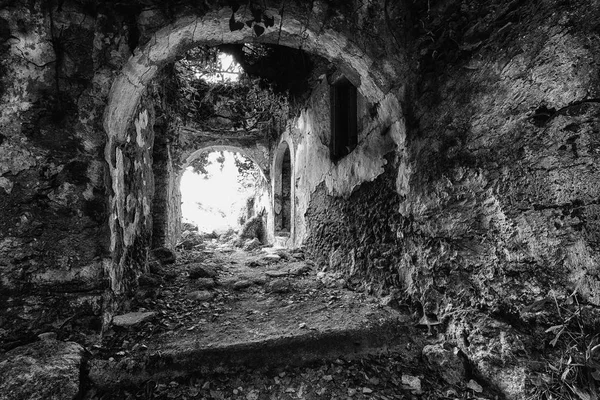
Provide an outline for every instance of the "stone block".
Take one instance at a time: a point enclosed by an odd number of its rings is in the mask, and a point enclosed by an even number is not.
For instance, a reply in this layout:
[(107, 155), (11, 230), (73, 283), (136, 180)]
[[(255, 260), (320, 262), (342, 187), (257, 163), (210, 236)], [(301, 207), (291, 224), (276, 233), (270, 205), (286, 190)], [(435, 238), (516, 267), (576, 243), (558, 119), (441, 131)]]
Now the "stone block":
[(65, 342), (49, 339), (22, 346), (9, 351), (0, 357), (0, 400), (65, 400), (77, 398), (80, 390), (80, 371), (84, 349), (79, 344), (72, 342)]

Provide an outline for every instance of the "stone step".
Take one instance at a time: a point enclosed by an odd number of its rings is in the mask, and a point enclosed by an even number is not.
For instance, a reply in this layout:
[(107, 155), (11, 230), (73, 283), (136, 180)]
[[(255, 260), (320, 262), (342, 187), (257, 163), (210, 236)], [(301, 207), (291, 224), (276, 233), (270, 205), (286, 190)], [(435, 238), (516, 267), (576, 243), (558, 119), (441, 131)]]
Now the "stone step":
[(339, 358), (350, 359), (371, 354), (378, 354), (394, 351), (408, 352), (422, 348), (414, 342), (419, 335), (414, 332), (414, 327), (408, 322), (408, 318), (399, 314), (392, 317), (380, 319), (357, 327), (338, 329), (329, 329), (322, 331), (303, 329), (296, 334), (230, 343), (207, 345), (193, 335), (181, 338), (175, 338), (119, 359), (106, 360), (102, 359), (90, 360), (89, 377), (95, 387), (108, 391), (120, 388), (137, 387), (149, 380), (158, 381), (166, 381), (227, 369), (243, 367), (273, 367), (286, 365), (301, 366), (319, 360), (335, 360)]

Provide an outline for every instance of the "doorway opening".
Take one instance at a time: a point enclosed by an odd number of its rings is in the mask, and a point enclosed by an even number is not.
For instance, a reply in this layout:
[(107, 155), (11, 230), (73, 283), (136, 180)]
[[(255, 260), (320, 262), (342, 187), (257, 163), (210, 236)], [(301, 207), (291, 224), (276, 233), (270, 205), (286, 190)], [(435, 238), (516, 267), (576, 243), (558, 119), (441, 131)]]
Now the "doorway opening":
[(197, 230), (201, 234), (217, 237), (226, 234), (238, 233), (246, 221), (261, 212), (266, 182), (259, 168), (252, 160), (241, 153), (227, 150), (212, 150), (200, 154), (185, 170), (182, 176), (180, 186), (182, 198), (182, 221), (185, 228)]
[(289, 146), (284, 141), (284, 147), (282, 152), (279, 157), (276, 173), (274, 200), (275, 222), (275, 235), (282, 237), (290, 237), (292, 225), (292, 171), (291, 156)]

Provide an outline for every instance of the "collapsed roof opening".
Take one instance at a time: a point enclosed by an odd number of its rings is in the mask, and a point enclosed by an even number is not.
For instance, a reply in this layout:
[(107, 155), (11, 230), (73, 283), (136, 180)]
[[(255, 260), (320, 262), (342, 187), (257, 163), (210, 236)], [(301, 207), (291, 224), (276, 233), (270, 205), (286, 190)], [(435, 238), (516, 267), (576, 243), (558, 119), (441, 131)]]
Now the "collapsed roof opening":
[(273, 137), (280, 133), (285, 123), (305, 101), (316, 81), (328, 69), (328, 61), (318, 56), (310, 55), (301, 50), (282, 46), (250, 43), (226, 44), (214, 47), (203, 45), (189, 50), (172, 65), (167, 67), (167, 74), (172, 76), (170, 82), (170, 102), (177, 113), (181, 115), (183, 125), (194, 125), (200, 130), (249, 132), (259, 130), (263, 132), (270, 131)]

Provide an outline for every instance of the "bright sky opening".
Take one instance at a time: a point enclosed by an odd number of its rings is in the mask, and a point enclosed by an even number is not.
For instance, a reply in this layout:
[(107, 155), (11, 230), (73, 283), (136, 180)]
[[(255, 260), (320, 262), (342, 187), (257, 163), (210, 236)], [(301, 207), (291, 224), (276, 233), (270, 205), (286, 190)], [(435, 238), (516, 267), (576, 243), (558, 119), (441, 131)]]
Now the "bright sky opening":
[(235, 164), (232, 152), (224, 151), (225, 160), (222, 164), (216, 161), (220, 154), (216, 152), (209, 153), (209, 163), (206, 167), (209, 179), (205, 179), (203, 175), (195, 173), (192, 167), (188, 167), (184, 173), (181, 180), (182, 210), (183, 220), (198, 226), (200, 232), (210, 232), (214, 231), (221, 233), (231, 228), (235, 229), (239, 227), (238, 218), (245, 207), (247, 198), (253, 195), (252, 189), (244, 189), (238, 182), (238, 170)]
[[(219, 53), (217, 57), (220, 64), (220, 72), (216, 73), (207, 74), (203, 76), (204, 80), (211, 83), (224, 82), (237, 82), (240, 75), (243, 71), (241, 67), (238, 63), (233, 60), (233, 56), (225, 53)], [(201, 75), (197, 73), (196, 78), (200, 78)]]

